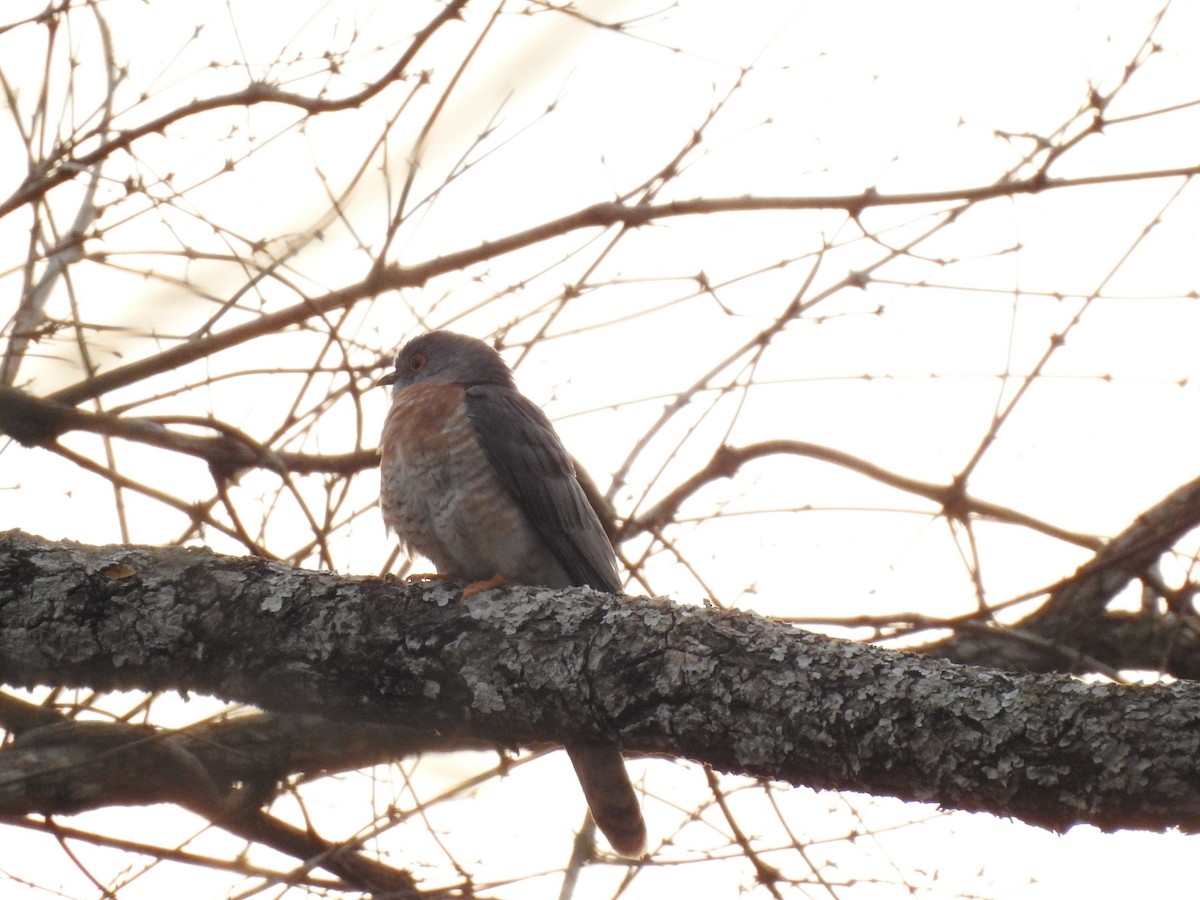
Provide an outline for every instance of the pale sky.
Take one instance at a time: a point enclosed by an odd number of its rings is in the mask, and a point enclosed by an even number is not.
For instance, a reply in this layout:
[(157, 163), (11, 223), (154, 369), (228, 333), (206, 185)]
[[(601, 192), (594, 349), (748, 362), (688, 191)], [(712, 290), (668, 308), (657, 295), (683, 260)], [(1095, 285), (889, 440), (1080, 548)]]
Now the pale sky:
[[(182, 191), (170, 204), (118, 203), (126, 172), (108, 171), (97, 195), (112, 204), (90, 249), (109, 260), (77, 267), (72, 287), (82, 320), (112, 328), (96, 334), (96, 362), (112, 368), (193, 334), (248, 279), (238, 262), (203, 254), (251, 254), (236, 236), (283, 257), (288, 280), (314, 296), (362, 278), (414, 159), (411, 198), (438, 195), (402, 228), (387, 258), (412, 265), (626, 193), (651, 178), (703, 125), (703, 141), (655, 200), (944, 191), (990, 185), (1036, 150), (1034, 135), (1076, 134), (1089, 91), (1113, 92), (1163, 6), (1154, 3), (770, 2), (627, 2), (579, 4), (586, 14), (634, 23), (621, 35), (549, 11), (499, 16), (427, 139), (397, 126), (384, 153), (366, 149), (399, 107), (403, 91), (297, 130), (293, 110), (221, 111), (137, 143), (141, 164)], [(907, 257), (883, 264), (865, 289), (839, 289), (787, 327), (760, 362), (753, 391), (702, 396), (647, 447), (615, 500), (623, 515), (649, 505), (710, 456), (714, 447), (781, 437), (833, 446), (910, 477), (943, 482), (960, 470), (1057, 333), (1070, 333), (988, 448), (969, 483), (972, 494), (1076, 531), (1109, 537), (1172, 488), (1194, 477), (1200, 423), (1200, 366), (1196, 352), (1200, 206), (1193, 183), (1165, 177), (978, 204)], [(355, 364), (367, 366), (424, 327), (450, 327), (484, 337), (511, 325), (510, 344), (548, 332), (517, 368), (520, 386), (555, 418), (564, 440), (604, 487), (666, 402), (766, 325), (811, 278), (810, 298), (887, 256), (837, 210), (680, 218), (640, 229), (606, 254), (596, 233), (570, 235), (357, 309), (341, 333), (353, 336)], [(797, 619), (910, 611), (943, 616), (975, 607), (962, 546), (926, 505), (845, 471), (792, 459), (713, 485), (684, 507), (676, 538), (694, 572), (659, 552), (646, 566), (655, 591), (694, 604), (709, 591), (722, 602)], [(899, 881), (927, 877), (925, 896), (965, 894), (1022, 898), (1168, 896), (1190, 873), (1196, 838), (1074, 830), (1065, 838), (997, 819), (797, 790), (782, 801), (816, 845), (873, 822), (881, 834), (838, 849), (855, 898), (907, 896)], [(322, 53), (352, 47), (329, 91), (337, 96), (383, 71), (430, 12), (417, 4), (314, 2), (267, 8), (250, 2), (110, 2), (103, 8), (118, 48), (132, 63), (118, 94), (117, 127), (130, 127), (193, 97), (241, 89), (250, 75), (307, 93), (323, 84)], [(1106, 112), (1113, 124), (1066, 154), (1052, 176), (1083, 177), (1194, 165), (1200, 78), (1200, 5), (1173, 3), (1155, 35), (1163, 49), (1137, 70)], [(486, 785), (475, 800), (439, 807), (437, 823), (488, 878), (520, 873), (542, 852), (557, 867), (582, 814), (561, 753)], [(120, 541), (110, 486), (50, 454), (0, 443), (0, 527), (99, 544)], [(298, 388), (288, 370), (312, 364), (321, 336), (293, 333), (159, 380), (162, 393), (249, 367), (269, 370), (252, 391), (237, 377), (131, 410), (217, 418), (255, 435)], [(1001, 601), (1062, 578), (1088, 557), (1084, 550), (1000, 526), (980, 525), (978, 554), (990, 601)], [(370, 507), (378, 484), (368, 472), (354, 483), (351, 507), (368, 510), (333, 535), (340, 572), (378, 573), (392, 546)], [(711, 864), (659, 868), (639, 876), (625, 896), (764, 894), (749, 874)], [(651, 833), (678, 827), (672, 799), (705, 791), (701, 772), (657, 762), (631, 766), (645, 782)], [(17, 385), (45, 395), (81, 377), (67, 334), (26, 359)], [(121, 444), (121, 465), (155, 483), (212, 490), (203, 465)], [(45, 49), (17, 29), (0, 35), (0, 70), (21, 99), (36, 91)], [(0, 318), (7, 319), (21, 290), (29, 222), (16, 214), (1, 220)], [(436, 39), (422, 63), (443, 86), (492, 9), (483, 7)], [(868, 210), (862, 223), (895, 247), (934, 226), (940, 206)], [(183, 520), (154, 502), (128, 497), (132, 539), (153, 544), (173, 539)], [(197, 821), (160, 809), (94, 812), (87, 820), (188, 836)], [(312, 788), (312, 808), (350, 806), (397, 787), (350, 777)], [(453, 757), (423, 761), (414, 782), (425, 797), (493, 760)], [(350, 450), (357, 420), (345, 404), (325, 414), (308, 450)], [(10, 116), (0, 126), (1, 197), (17, 186), (27, 165)], [(268, 279), (224, 325), (295, 302), (294, 293)], [(74, 107), (55, 94), (62, 121), (84, 121), (103, 94), (103, 81), (82, 78)], [(262, 527), (283, 553), (305, 541), (304, 524), (280, 511)], [(418, 823), (392, 848), (398, 865), (437, 854)], [(594, 867), (576, 896), (610, 897), (625, 870)], [(80, 10), (67, 41), (94, 67), (99, 38)], [(502, 886), (499, 897), (556, 897), (559, 880), (552, 876)], [(275, 495), (275, 476), (250, 472), (235, 490), (241, 502)], [(365, 442), (373, 442), (388, 399), (381, 390), (363, 400)], [(138, 880), (121, 897), (159, 897), (178, 869)], [(63, 863), (50, 843), (6, 829), (9, 844)], [(420, 125), (441, 93), (418, 90), (404, 117)], [(591, 289), (550, 319), (556, 295), (581, 278)], [(65, 896), (96, 895), (72, 870), (62, 872)], [(490, 824), (516, 801), (524, 812), (501, 837)], [(83, 187), (56, 200), (64, 232)], [(205, 872), (193, 887), (223, 897), (225, 880)], [(102, 458), (97, 439), (77, 434), (64, 443)], [(60, 288), (47, 309), (67, 319), (72, 293)], [(705, 837), (692, 831), (672, 853), (703, 852)], [(206, 535), (216, 550), (242, 552), (235, 541)], [(766, 841), (782, 842), (777, 821), (762, 820)], [(328, 215), (330, 193), (343, 199), (342, 216)], [(186, 723), (204, 701), (176, 710)], [(142, 389), (111, 402), (142, 401)]]

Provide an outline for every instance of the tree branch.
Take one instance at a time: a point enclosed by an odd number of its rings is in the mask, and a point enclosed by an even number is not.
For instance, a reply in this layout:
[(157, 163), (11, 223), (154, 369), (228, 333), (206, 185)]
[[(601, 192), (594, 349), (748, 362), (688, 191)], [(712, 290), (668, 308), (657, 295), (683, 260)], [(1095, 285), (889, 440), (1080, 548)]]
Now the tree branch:
[(286, 472), (305, 474), (316, 472), (350, 474), (378, 465), (378, 451), (373, 449), (341, 454), (315, 455), (271, 449), (243, 432), (215, 419), (198, 421), (190, 424), (214, 431), (215, 435), (197, 435), (170, 428), (155, 419), (93, 412), (62, 403), (52, 398), (38, 398), (12, 387), (0, 383), (0, 433), (7, 433), (26, 446), (46, 446), (67, 432), (80, 431), (120, 438), (203, 459), (216, 474), (231, 478), (244, 469), (263, 468), (282, 474)]
[[(358, 108), (390, 85), (406, 77), (415, 57), (437, 30), (448, 22), (460, 19), (467, 0), (452, 0), (419, 32), (386, 74), (358, 91), (340, 98), (312, 97), (287, 91), (277, 86), (259, 81), (251, 82), (240, 91), (196, 100), (140, 125), (118, 131), (114, 137), (108, 138), (104, 129), (82, 135), (58, 148), (58, 156), (43, 161), (6, 200), (0, 201), (0, 218), (25, 205), (42, 199), (52, 188), (75, 178), (77, 174), (128, 148), (144, 136), (164, 133), (170, 126), (188, 118), (214, 110), (236, 107), (248, 107), (268, 103), (294, 107), (310, 115)], [(73, 150), (97, 136), (101, 137), (100, 144), (90, 151), (76, 156), (69, 155)]]
[[(1153, 566), (1188, 532), (1200, 526), (1200, 478), (1176, 488), (1136, 518), (1123, 532), (1099, 548), (1094, 556), (1069, 577), (1050, 588), (1048, 602), (1018, 624), (1020, 631), (1036, 639), (1017, 647), (1001, 627), (959, 633), (925, 648), (928, 653), (960, 662), (975, 663), (985, 659), (1004, 659), (1008, 665), (1031, 671), (1095, 671), (1074, 665), (1080, 655), (1100, 660), (1112, 668), (1156, 669), (1180, 678), (1200, 676), (1200, 642), (1198, 622), (1188, 589), (1172, 591), (1159, 582)], [(1153, 606), (1137, 615), (1108, 611), (1107, 606), (1134, 579), (1141, 578), (1166, 600), (1166, 612)]]
[(628, 204), (619, 200), (598, 203), (528, 229), (411, 265), (389, 264), (374, 267), (363, 280), (317, 297), (305, 297), (298, 303), (215, 333), (185, 341), (153, 356), (103, 372), (54, 393), (51, 398), (71, 406), (162, 372), (169, 371), (264, 335), (273, 334), (386, 291), (417, 287), (442, 274), (465, 270), (480, 263), (582, 229), (618, 226), (633, 228), (668, 218), (745, 211), (840, 209), (857, 216), (866, 208), (940, 203), (955, 204), (1074, 187), (1133, 180), (1187, 177), (1200, 174), (1199, 166), (1112, 176), (1101, 176), (1070, 179), (1032, 179), (1026, 182), (1006, 181), (994, 185), (928, 193), (882, 195), (872, 190), (852, 195), (797, 197), (754, 197), (704, 198), (655, 204)]
[[(454, 739), (400, 725), (360, 725), (349, 731), (341, 724), (313, 715), (251, 713), (177, 730), (121, 722), (72, 720), (8, 696), (0, 695), (1, 724), (18, 737), (0, 753), (0, 815), (22, 815), (41, 812), (71, 814), (107, 806), (172, 802), (189, 808), (224, 809), (224, 815), (262, 804), (275, 794), (279, 782), (297, 773), (340, 772), (385, 763), (426, 752), (497, 749), (494, 743)], [(11, 713), (21, 705), (57, 720), (28, 729), (12, 723), (33, 720), (33, 715)]]
[(857, 472), (882, 484), (932, 501), (952, 516), (961, 517), (969, 515), (1026, 527), (1057, 539), (1096, 550), (1103, 544), (1095, 537), (1059, 528), (1015, 510), (969, 496), (959, 484), (940, 485), (899, 475), (859, 457), (825, 446), (802, 441), (780, 439), (761, 442), (743, 447), (720, 446), (708, 463), (666, 495), (651, 509), (626, 523), (621, 530), (621, 537), (663, 527), (674, 520), (680, 506), (707, 484), (723, 478), (732, 477), (747, 463), (771, 455), (794, 455), (820, 460)]
[(177, 731), (117, 721), (82, 721), (66, 719), (53, 710), (0, 694), (0, 724), (18, 737), (0, 752), (0, 819), (38, 814), (71, 814), (107, 806), (172, 803), (196, 813), (245, 840), (273, 848), (300, 860), (308, 869), (322, 868), (343, 879), (346, 889), (382, 892), (397, 899), (448, 895), (418, 891), (412, 876), (360, 853), (357, 847), (328, 842), (310, 830), (298, 829), (259, 808), (275, 794), (279, 783), (291, 774), (346, 771), (428, 751), (496, 749), (485, 742), (450, 741), (438, 735), (397, 725), (357, 725), (354, 729), (311, 715), (246, 714)]
[(223, 558), (202, 549), (124, 547), (91, 548), (8, 532), (0, 536), (0, 679), (15, 684), (87, 685), (93, 688), (200, 691), (282, 712), (309, 713), (360, 723), (404, 722), (415, 729), (510, 744), (616, 736), (632, 751), (698, 759), (717, 768), (817, 787), (858, 790), (988, 812), (1058, 829), (1085, 821), (1099, 826), (1200, 830), (1200, 687), (1185, 683), (1152, 688), (1084, 684), (1067, 677), (1012, 675), (820, 637), (755, 616), (602, 595), (586, 589), (563, 591), (516, 587), (477, 594), (462, 604), (453, 588), (307, 572), (263, 560)]

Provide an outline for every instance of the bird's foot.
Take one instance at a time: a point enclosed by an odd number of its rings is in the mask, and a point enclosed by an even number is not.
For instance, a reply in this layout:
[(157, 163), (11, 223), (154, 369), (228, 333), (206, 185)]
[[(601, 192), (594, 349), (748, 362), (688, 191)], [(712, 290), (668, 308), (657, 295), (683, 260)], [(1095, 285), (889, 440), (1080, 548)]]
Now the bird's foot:
[(457, 580), (455, 576), (447, 574), (435, 573), (411, 573), (403, 577), (405, 581), (410, 583), (434, 581)]
[(460, 604), (463, 603), (472, 596), (478, 593), (498, 587), (506, 583), (506, 581), (501, 575), (496, 575), (491, 578), (485, 580), (473, 582), (467, 585), (464, 589), (460, 598)]

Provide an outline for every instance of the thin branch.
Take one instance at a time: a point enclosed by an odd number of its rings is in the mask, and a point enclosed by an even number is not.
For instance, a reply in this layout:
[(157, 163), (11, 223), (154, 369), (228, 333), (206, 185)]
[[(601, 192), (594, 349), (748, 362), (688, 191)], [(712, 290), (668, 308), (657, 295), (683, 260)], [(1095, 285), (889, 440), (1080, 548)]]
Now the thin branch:
[[(0, 218), (28, 203), (39, 200), (52, 189), (118, 152), (127, 149), (138, 140), (149, 135), (160, 134), (182, 120), (214, 110), (268, 103), (294, 107), (310, 115), (355, 109), (393, 83), (404, 79), (413, 60), (433, 34), (449, 21), (461, 19), (467, 0), (451, 0), (441, 12), (418, 34), (385, 75), (356, 92), (340, 98), (317, 98), (294, 93), (264, 82), (252, 82), (240, 91), (195, 101), (135, 127), (119, 131), (114, 137), (101, 141), (94, 150), (76, 157), (44, 161), (40, 169), (29, 176), (8, 199), (0, 203)], [(62, 146), (64, 153), (96, 136), (96, 132), (89, 132)]]
[(374, 268), (363, 280), (210, 335), (194, 338), (146, 359), (118, 367), (53, 393), (51, 398), (72, 405), (240, 345), (252, 339), (280, 332), (315, 317), (388, 291), (421, 286), (436, 276), (467, 269), (477, 264), (577, 230), (618, 226), (637, 227), (668, 218), (744, 211), (842, 209), (855, 216), (873, 207), (944, 203), (953, 204), (1091, 185), (1128, 182), (1133, 180), (1190, 177), (1200, 174), (1200, 165), (1130, 174), (1043, 180), (1039, 179), (938, 192), (886, 195), (870, 190), (858, 194), (809, 197), (755, 197), (713, 198), (631, 206), (621, 202), (603, 202), (516, 233), (412, 265), (393, 264)]
[(714, 481), (735, 476), (746, 463), (772, 455), (792, 455), (821, 460), (858, 473), (887, 486), (930, 500), (949, 516), (961, 519), (968, 515), (1025, 527), (1069, 543), (1095, 550), (1103, 547), (1103, 541), (1095, 536), (1069, 531), (1006, 507), (971, 497), (957, 484), (936, 484), (902, 476), (856, 456), (824, 446), (796, 440), (772, 440), (737, 448), (724, 445), (718, 448), (709, 462), (672, 490), (653, 507), (641, 515), (626, 522), (619, 534), (621, 540), (642, 532), (661, 528), (673, 521), (683, 503)]

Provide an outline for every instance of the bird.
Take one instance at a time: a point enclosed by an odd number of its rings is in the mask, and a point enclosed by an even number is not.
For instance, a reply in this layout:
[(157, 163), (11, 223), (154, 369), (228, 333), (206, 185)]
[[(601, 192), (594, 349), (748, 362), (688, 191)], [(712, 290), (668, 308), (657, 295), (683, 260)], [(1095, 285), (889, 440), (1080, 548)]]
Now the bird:
[[(470, 582), (463, 595), (503, 583), (554, 588), (585, 586), (616, 594), (622, 589), (614, 548), (580, 484), (572, 459), (545, 413), (518, 390), (512, 371), (494, 348), (477, 338), (439, 329), (416, 336), (398, 351), (394, 369), (377, 382), (391, 389), (391, 403), (381, 435), (381, 509), (385, 524), (409, 550), (429, 559), (442, 577)], [(635, 859), (644, 853), (647, 829), (617, 742), (600, 740), (565, 744), (595, 824), (620, 855)]]

